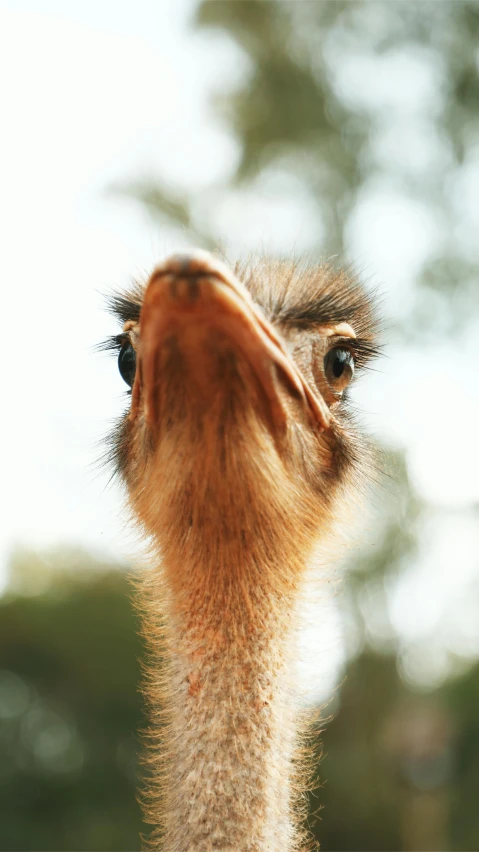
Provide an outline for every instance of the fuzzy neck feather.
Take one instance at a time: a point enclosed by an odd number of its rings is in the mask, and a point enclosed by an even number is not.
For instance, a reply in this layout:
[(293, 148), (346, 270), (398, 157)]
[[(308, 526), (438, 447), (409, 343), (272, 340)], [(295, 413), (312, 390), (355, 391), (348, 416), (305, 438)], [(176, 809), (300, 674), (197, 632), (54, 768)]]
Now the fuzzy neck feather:
[[(227, 595), (231, 615), (226, 625), (220, 614), (224, 595), (202, 608), (193, 597), (194, 615), (188, 618), (171, 613), (167, 642), (169, 664), (166, 679), (167, 690), (176, 697), (169, 709), (166, 797), (165, 804), (165, 849), (186, 852), (273, 850), (280, 852), (291, 849), (293, 831), (290, 810), (290, 774), (295, 732), (294, 709), (290, 696), (289, 657), (292, 626), (292, 601), (285, 599), (280, 603), (264, 593), (253, 599), (246, 587), (242, 595)], [(231, 566), (212, 566), (212, 571), (228, 571)], [(256, 612), (248, 611), (252, 604)]]
[[(296, 605), (302, 574), (314, 540), (312, 525), (307, 525), (308, 505), (284, 468), (268, 436), (263, 442), (256, 431), (256, 452), (251, 452), (251, 440), (239, 429), (235, 454), (216, 452), (215, 463), (208, 468), (207, 451), (185, 471), (185, 453), (181, 454), (182, 476), (178, 476), (179, 447), (163, 443), (157, 464), (162, 473), (161, 506), (156, 492), (141, 494), (160, 519), (156, 535), (161, 551), (161, 564), (140, 581), (146, 614), (144, 632), (153, 654), (147, 691), (151, 710), (153, 746), (150, 755), (152, 788), (149, 792), (149, 817), (159, 828), (152, 838), (153, 847), (172, 852), (287, 852), (300, 846), (294, 776), (297, 719), (291, 661), (295, 651)], [(237, 488), (225, 488), (225, 483), (237, 483)], [(220, 473), (205, 475), (205, 468)]]

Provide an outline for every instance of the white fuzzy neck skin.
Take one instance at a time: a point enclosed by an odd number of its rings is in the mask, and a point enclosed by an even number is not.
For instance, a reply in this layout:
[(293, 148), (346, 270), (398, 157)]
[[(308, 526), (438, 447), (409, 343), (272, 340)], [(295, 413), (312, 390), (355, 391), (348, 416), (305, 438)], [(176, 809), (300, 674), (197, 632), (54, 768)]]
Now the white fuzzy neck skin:
[[(243, 852), (247, 850), (285, 852), (293, 848), (294, 831), (290, 799), (290, 775), (295, 736), (295, 714), (291, 691), (289, 664), (292, 629), (292, 602), (285, 600), (279, 611), (278, 602), (256, 596), (254, 618), (248, 610), (247, 596), (239, 595), (229, 603), (233, 614), (226, 624), (220, 600), (213, 607), (195, 608), (192, 619), (170, 613), (167, 645), (169, 662), (165, 685), (170, 697), (175, 695), (168, 717), (165, 793), (165, 834), (163, 848), (169, 852)], [(228, 571), (228, 566), (212, 566), (212, 572)], [(190, 566), (182, 565), (187, 574)]]

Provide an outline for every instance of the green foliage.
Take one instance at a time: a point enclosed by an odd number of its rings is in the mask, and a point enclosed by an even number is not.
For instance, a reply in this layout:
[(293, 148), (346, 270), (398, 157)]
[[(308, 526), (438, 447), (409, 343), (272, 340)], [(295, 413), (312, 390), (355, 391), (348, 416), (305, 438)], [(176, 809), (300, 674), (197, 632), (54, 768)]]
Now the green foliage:
[[(314, 67), (311, 58), (311, 44), (304, 45), (303, 25), (296, 26), (297, 13), (293, 3), (259, 1), (253, 3), (237, 2), (233, 4), (207, 2), (200, 5), (197, 15), (198, 25), (221, 28), (242, 47), (250, 62), (250, 72), (245, 83), (232, 92), (227, 90), (216, 96), (218, 112), (241, 144), (241, 156), (233, 182), (237, 183), (256, 178), (267, 167), (277, 163), (282, 169), (292, 172), (302, 180), (318, 204), (318, 212), (327, 224), (327, 236), (323, 249), (329, 255), (341, 250), (342, 242), (341, 227), (348, 209), (348, 203), (360, 181), (360, 156), (367, 134), (367, 123), (351, 117), (350, 112), (335, 94), (323, 57), (319, 51), (314, 54)], [(320, 38), (327, 18), (340, 13), (345, 4), (338, 1), (331, 10), (327, 4), (302, 4), (311, 9), (314, 28), (307, 31), (316, 39)]]
[[(8, 595), (0, 603), (0, 848), (6, 850), (138, 850), (141, 819), (135, 796), (139, 781), (137, 764), (138, 732), (142, 725), (142, 703), (138, 688), (139, 662), (142, 652), (125, 576), (119, 571), (91, 573), (91, 560), (84, 554), (82, 567), (87, 576), (57, 573), (55, 584), (34, 597)], [(32, 556), (18, 557), (19, 569)], [(65, 567), (71, 554), (65, 554)]]
[(477, 809), (477, 802), (479, 787), (479, 663), (473, 667), (456, 680), (446, 686), (444, 692), (446, 704), (454, 720), (454, 784), (451, 797), (451, 825), (452, 847), (456, 849), (476, 849), (479, 842), (479, 819)]
[[(247, 71), (234, 86), (223, 79), (212, 97), (219, 119), (241, 147), (237, 167), (226, 183), (211, 188), (217, 202), (245, 184), (261, 193), (260, 180), (273, 168), (291, 176), (316, 208), (321, 242), (313, 249), (317, 256), (344, 255), (346, 227), (361, 195), (368, 186), (381, 184), (419, 203), (437, 231), (438, 239), (418, 278), (419, 288), (411, 312), (396, 329), (407, 338), (454, 331), (470, 318), (471, 305), (477, 305), (478, 262), (476, 233), (468, 221), (467, 205), (462, 204), (469, 169), (473, 166), (479, 141), (477, 40), (479, 29), (479, 6), (473, 2), (388, 2), (331, 0), (294, 2), (282, 0), (205, 1), (198, 5), (193, 23), (202, 30), (213, 29), (234, 41), (245, 57)], [(190, 203), (187, 187), (173, 186), (165, 181), (116, 187), (143, 202), (153, 215), (180, 226), (190, 238), (209, 248), (217, 243), (213, 219)], [(413, 130), (417, 135), (411, 145), (397, 143), (411, 119), (395, 105), (394, 79), (404, 69), (403, 95), (415, 95), (414, 75), (429, 81), (429, 96), (414, 119)], [(416, 149), (428, 144), (431, 153), (419, 168), (413, 156)], [(355, 72), (354, 60), (359, 68), (371, 69), (365, 78)], [(388, 70), (392, 68), (393, 86), (387, 87)]]
[[(419, 3), (326, 0), (296, 3), (273, 0), (227, 3), (207, 0), (199, 5), (196, 20), (199, 26), (220, 29), (237, 42), (249, 59), (249, 74), (234, 91), (226, 87), (215, 97), (219, 116), (235, 134), (242, 151), (234, 181), (255, 180), (265, 168), (275, 166), (295, 174), (316, 202), (324, 233), (318, 253), (343, 253), (344, 233), (349, 216), (368, 181), (384, 180), (411, 198), (419, 199), (444, 235), (418, 282), (428, 288), (414, 305), (413, 314), (406, 319), (404, 332), (423, 336), (428, 326), (436, 330), (453, 329), (469, 318), (471, 305), (477, 306), (477, 277), (479, 261), (475, 234), (468, 234), (456, 187), (464, 177), (464, 169), (474, 161), (479, 139), (479, 73), (476, 50), (479, 31), (479, 6), (475, 2)], [(374, 97), (374, 83), (381, 83), (389, 63), (401, 58), (418, 62), (435, 80), (429, 101), (415, 122), (439, 158), (419, 171), (408, 162), (409, 150), (393, 151), (389, 159), (381, 155), (382, 136), (389, 125), (401, 131), (400, 113), (395, 115), (393, 91)], [(361, 74), (356, 82), (351, 57), (378, 70), (368, 97), (361, 89)], [(341, 72), (343, 65), (352, 70), (346, 85)], [(413, 79), (408, 74), (404, 81), (405, 92)], [(451, 294), (455, 299), (453, 312), (450, 308)], [(433, 290), (437, 299), (427, 299)]]

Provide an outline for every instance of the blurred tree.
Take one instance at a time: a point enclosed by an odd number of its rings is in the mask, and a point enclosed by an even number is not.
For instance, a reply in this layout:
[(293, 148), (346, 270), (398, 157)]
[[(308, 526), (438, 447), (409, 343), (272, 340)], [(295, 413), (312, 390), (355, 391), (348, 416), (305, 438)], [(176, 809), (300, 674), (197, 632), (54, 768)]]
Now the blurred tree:
[[(17, 554), (14, 560), (12, 579), (17, 592), (0, 599), (0, 850), (132, 850), (140, 848), (141, 815), (135, 797), (138, 784), (137, 758), (138, 732), (142, 724), (138, 661), (142, 654), (136, 617), (130, 603), (125, 575), (113, 567), (95, 563), (85, 554), (69, 552), (62, 554)], [(51, 579), (39, 594), (33, 581), (47, 565)], [(24, 594), (33, 588), (37, 594)]]
[[(198, 4), (195, 19), (197, 27), (214, 28), (235, 41), (247, 60), (247, 71), (232, 89), (224, 82), (214, 98), (218, 116), (240, 145), (239, 163), (227, 183), (204, 190), (217, 203), (198, 207), (185, 188), (151, 180), (116, 188), (143, 201), (154, 215), (181, 226), (189, 238), (211, 247), (219, 242), (211, 209), (224, 197), (246, 185), (260, 193), (265, 174), (281, 172), (295, 178), (298, 193), (309, 198), (316, 211), (320, 240), (311, 253), (345, 256), (348, 223), (366, 189), (380, 184), (420, 203), (436, 232), (436, 242), (418, 280), (421, 286), (400, 330), (405, 335), (451, 330), (470, 317), (471, 300), (475, 298), (479, 256), (475, 228), (471, 223), (471, 183), (475, 186), (477, 149), (479, 145), (479, 80), (477, 50), (479, 31), (479, 5), (465, 0), (439, 4), (433, 0), (406, 4), (398, 0), (386, 3), (373, 0), (304, 0), (300, 3), (277, 0), (238, 0), (234, 3), (210, 0)], [(412, 116), (403, 108), (409, 98), (414, 105), (415, 89), (423, 93), (419, 113)], [(403, 80), (400, 92), (393, 80)]]
[(445, 703), (453, 719), (455, 728), (455, 745), (452, 763), (453, 773), (453, 785), (451, 793), (451, 848), (461, 850), (476, 850), (479, 846), (479, 817), (477, 805), (479, 788), (479, 662), (473, 667), (446, 685), (443, 690)]
[[(196, 19), (198, 26), (219, 28), (237, 43), (248, 56), (250, 72), (242, 84), (232, 91), (223, 91), (216, 96), (218, 112), (241, 144), (241, 156), (231, 184), (255, 180), (263, 170), (275, 165), (298, 176), (316, 203), (324, 234), (317, 251), (344, 255), (344, 235), (350, 215), (367, 182), (386, 178), (401, 185), (401, 190), (425, 204), (439, 224), (442, 239), (419, 279), (429, 298), (417, 300), (406, 325), (416, 318), (416, 328), (423, 336), (426, 324), (469, 319), (471, 300), (475, 295), (479, 258), (476, 236), (465, 223), (467, 167), (475, 164), (479, 142), (479, 69), (478, 64), (479, 6), (476, 2), (417, 3), (328, 0), (296, 3), (265, 0), (227, 4), (215, 0), (200, 3)], [(353, 71), (369, 68), (369, 80), (386, 72), (395, 62), (404, 76), (403, 99), (412, 96), (406, 82), (431, 77), (429, 106), (416, 122), (417, 144), (426, 139), (434, 156), (417, 166), (410, 150), (394, 147), (389, 134), (408, 118), (394, 106), (394, 92), (386, 93), (377, 84), (368, 94), (361, 90), (366, 77)], [(450, 310), (451, 295), (455, 298), (454, 309)]]
[[(324, 810), (320, 811), (321, 822), (313, 827), (324, 850), (421, 850), (433, 852), (451, 847), (451, 803), (453, 792), (453, 771), (455, 722), (446, 708), (442, 689), (428, 695), (415, 693), (398, 675), (394, 654), (381, 655), (366, 651), (350, 664), (341, 688), (339, 709), (327, 730), (326, 756), (320, 768), (320, 778), (326, 779), (317, 798)], [(471, 836), (468, 845), (453, 848), (474, 849)]]

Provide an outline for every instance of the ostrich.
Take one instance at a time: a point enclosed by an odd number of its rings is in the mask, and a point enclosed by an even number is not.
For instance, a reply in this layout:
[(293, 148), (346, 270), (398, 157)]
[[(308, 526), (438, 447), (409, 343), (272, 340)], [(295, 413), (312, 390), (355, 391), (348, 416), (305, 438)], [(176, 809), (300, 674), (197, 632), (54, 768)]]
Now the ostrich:
[(144, 632), (150, 653), (145, 689), (150, 710), (149, 783), (145, 805), (147, 820), (155, 825), (150, 845), (168, 852), (284, 852), (307, 848), (301, 826), (301, 762), (297, 758), (301, 716), (294, 690), (295, 635), (306, 568), (319, 544), (328, 540), (336, 520), (341, 527), (348, 498), (357, 484), (367, 450), (348, 408), (347, 388), (354, 374), (375, 355), (377, 326), (373, 302), (356, 282), (330, 268), (262, 261), (231, 270), (209, 253), (196, 251), (172, 257), (155, 269), (148, 282), (112, 299), (112, 308), (124, 327), (106, 346), (119, 349), (119, 371), (130, 388), (131, 404), (114, 432), (111, 456), (125, 484), (131, 514), (147, 539), (152, 564), (138, 579)]

